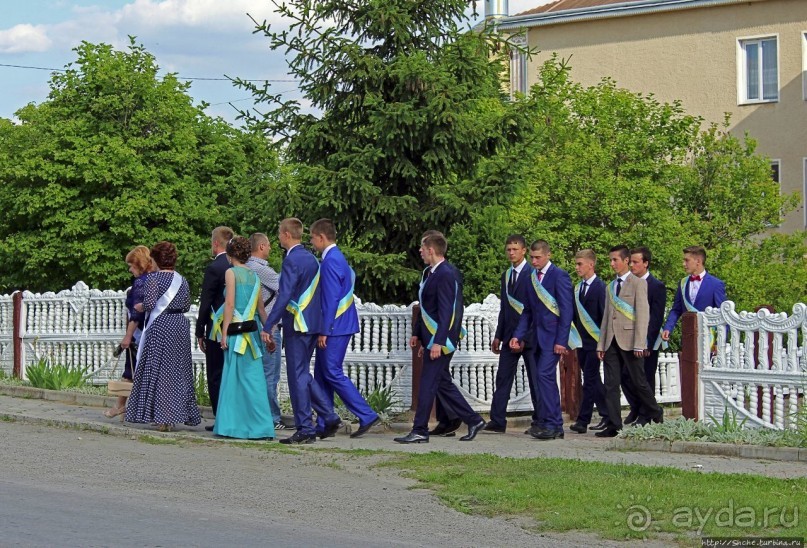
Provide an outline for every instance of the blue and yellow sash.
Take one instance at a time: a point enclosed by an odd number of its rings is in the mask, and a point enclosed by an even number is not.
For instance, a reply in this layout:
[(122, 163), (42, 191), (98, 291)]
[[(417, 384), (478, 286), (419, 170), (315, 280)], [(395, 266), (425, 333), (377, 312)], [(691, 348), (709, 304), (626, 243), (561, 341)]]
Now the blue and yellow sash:
[(292, 314), (294, 318), (294, 330), (301, 333), (308, 333), (308, 327), (303, 314), (304, 310), (308, 307), (315, 293), (319, 283), (320, 277), (319, 267), (316, 275), (309, 286), (297, 300), (290, 300), (285, 309)]
[(212, 322), (211, 332), (209, 336), (210, 340), (220, 342), (222, 337), (222, 328), (223, 320), (224, 303), (216, 310), (212, 310), (211, 306), (211, 315), (210, 315)]
[[(247, 305), (243, 312), (236, 310), (233, 311), (233, 322), (241, 322), (248, 321), (255, 318), (258, 302), (260, 295), (260, 282), (256, 275), (253, 290)], [(228, 339), (228, 344), (237, 354), (244, 355), (248, 346), (252, 351), (253, 358), (256, 359), (262, 355), (260, 349), (256, 347), (251, 333), (243, 333), (235, 335)]]
[(347, 311), (354, 302), (354, 298), (355, 280), (356, 278), (355, 273), (352, 268), (350, 268), (351, 278), (351, 286), (349, 292), (339, 301), (336, 313), (335, 318), (339, 317)]
[(575, 301), (576, 307), (580, 321), (588, 334), (597, 342), (599, 342), (600, 336), (600, 330), (587, 311), (583, 306), (579, 298), (580, 289), (584, 282), (579, 282), (575, 289)]
[(609, 298), (613, 307), (626, 317), (629, 321), (635, 321), (635, 311), (633, 307), (616, 295), (616, 280), (614, 280), (609, 283), (608, 288)]
[[(422, 295), (423, 289), (426, 283), (425, 274), (426, 270), (424, 270), (421, 280), (419, 290), (419, 300), (421, 303), (421, 317), (428, 331), (431, 335), (431, 339), (425, 347), (430, 350), (434, 343), (434, 338), (438, 329), (438, 323), (430, 316), (422, 305)], [(448, 330), (450, 331), (453, 327), (456, 316), (457, 308), (457, 303), (459, 295), (459, 286), (455, 280), (455, 294), (452, 312), (452, 316), (450, 321)], [(442, 353), (447, 355), (455, 351), (456, 347), (447, 336), (445, 345), (442, 348)], [(466, 329), (462, 326), (460, 330), (459, 339), (462, 340), (467, 334)]]
[[(553, 313), (556, 317), (560, 317), (560, 313), (559, 306), (556, 300), (541, 283), (538, 279), (538, 270), (534, 270), (531, 274), (531, 279), (532, 285), (539, 299), (546, 307), (549, 311)], [(580, 348), (582, 345), (582, 339), (573, 322), (570, 327), (568, 343), (568, 347), (572, 349)]]
[(505, 290), (506, 296), (510, 305), (515, 311), (519, 315), (523, 314), (524, 304), (517, 300), (514, 296), (510, 294), (509, 289), (509, 285), (508, 281), (514, 268), (511, 266), (505, 274), (504, 273), (505, 279)]

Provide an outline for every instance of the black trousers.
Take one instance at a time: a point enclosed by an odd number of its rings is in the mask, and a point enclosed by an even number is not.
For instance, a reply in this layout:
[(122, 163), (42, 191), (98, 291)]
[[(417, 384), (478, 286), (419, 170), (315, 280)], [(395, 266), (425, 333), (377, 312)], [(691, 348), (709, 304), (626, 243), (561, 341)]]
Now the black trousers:
[[(650, 351), (650, 355), (644, 358), (644, 369), (645, 377), (652, 393), (655, 394), (655, 376), (658, 368), (659, 350)], [(635, 391), (625, 371), (623, 371), (622, 384), (622, 390), (630, 406), (631, 411), (639, 415), (639, 407)]]
[(454, 353), (446, 355), (442, 353), (437, 360), (431, 360), (428, 350), (424, 348), (424, 352), (417, 406), (413, 426), (413, 432), (424, 435), (428, 435), (428, 424), (435, 398), (439, 400), (447, 413), (455, 415), (469, 425), (477, 424), (482, 420), (481, 416), (473, 410), (454, 384), (449, 371), (449, 365)]
[(208, 389), (211, 405), (214, 415), (216, 415), (224, 362), (224, 354), (219, 342), (207, 339), (205, 342), (205, 351), (206, 373)]
[(593, 409), (594, 405), (596, 404), (599, 415), (607, 420), (608, 414), (605, 395), (605, 387), (600, 376), (600, 361), (595, 350), (588, 350), (581, 348), (577, 349), (578, 362), (582, 372), (583, 382), (583, 397), (579, 413), (576, 422), (587, 425), (592, 421)]
[(532, 422), (533, 426), (539, 426), (538, 412), (539, 406), (538, 393), (533, 381), (535, 370), (535, 356), (531, 349), (527, 349), (522, 353), (514, 352), (503, 343), (499, 358), (498, 367), (495, 382), (495, 386), (490, 413), (490, 422), (497, 427), (505, 428), (507, 423), (506, 416), (506, 411), (515, 377), (519, 367), (519, 361), (523, 356), (526, 369), (533, 409)]
[(622, 426), (620, 395), (620, 387), (623, 371), (627, 374), (634, 388), (640, 415), (647, 417), (655, 417), (661, 414), (662, 410), (657, 403), (645, 377), (644, 368), (644, 358), (635, 356), (633, 350), (622, 350), (614, 339), (605, 353), (604, 362), (606, 401), (608, 413), (608, 419), (611, 426), (620, 430)]

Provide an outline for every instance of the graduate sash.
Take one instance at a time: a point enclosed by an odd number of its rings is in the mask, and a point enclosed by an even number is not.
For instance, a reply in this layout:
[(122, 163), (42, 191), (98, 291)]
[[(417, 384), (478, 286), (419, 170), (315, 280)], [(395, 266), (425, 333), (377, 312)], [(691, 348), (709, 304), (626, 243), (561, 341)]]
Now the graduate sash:
[[(579, 297), (580, 289), (582, 286), (583, 282), (579, 282), (575, 289), (575, 301), (576, 307), (580, 321), (587, 333), (597, 342), (599, 342), (600, 336), (600, 330), (580, 301)], [(577, 332), (576, 327), (574, 332)]]
[(318, 267), (318, 271), (308, 287), (297, 300), (290, 300), (285, 309), (291, 313), (294, 318), (294, 330), (301, 333), (308, 333), (308, 327), (303, 314), (304, 310), (308, 307), (315, 293), (319, 283), (320, 277), (320, 272)]
[(136, 364), (140, 363), (142, 351), (147, 341), (147, 335), (149, 328), (154, 322), (167, 308), (177, 295), (182, 285), (184, 278), (176, 272), (173, 272), (172, 282), (166, 292), (161, 295), (157, 301), (153, 310), (148, 315), (144, 323), (144, 328), (140, 339), (142, 343), (138, 347), (136, 360)]
[[(420, 313), (425, 326), (430, 334), (431, 338), (426, 346), (430, 351), (434, 343), (434, 338), (438, 329), (438, 324), (427, 312), (421, 303)], [(452, 314), (448, 329), (450, 331), (453, 327), (455, 321), (457, 309), (457, 302), (459, 294), (459, 286), (455, 280), (455, 295), (452, 310)], [(453, 352), (457, 349), (448, 336), (445, 344), (442, 348), (442, 353), (446, 355)], [(425, 274), (427, 268), (423, 273), (419, 287), (419, 293), (418, 291), (419, 300), (422, 304), (422, 297), (423, 289), (427, 281)], [(460, 330), (459, 339), (462, 340), (467, 334), (466, 329), (462, 326)]]
[[(538, 270), (534, 270), (531, 274), (531, 283), (539, 299), (546, 307), (549, 311), (557, 317), (560, 317), (560, 313), (559, 306), (556, 300), (540, 282), (537, 274)], [(580, 348), (582, 345), (582, 340), (573, 322), (570, 328), (568, 343), (568, 347), (572, 349)]]
[(616, 295), (616, 280), (612, 280), (608, 286), (608, 292), (610, 301), (613, 307), (631, 321), (635, 321), (635, 311), (633, 307)]
[[(234, 308), (232, 322), (243, 322), (248, 321), (254, 318), (257, 310), (258, 301), (260, 297), (260, 282), (256, 274), (252, 293), (246, 306), (242, 312)], [(251, 333), (239, 333), (239, 334), (228, 336), (228, 344), (234, 351), (240, 355), (244, 354), (249, 347), (255, 360), (262, 355), (261, 350), (256, 347)]]
[(504, 275), (505, 278), (504, 283), (506, 296), (509, 304), (518, 315), (523, 314), (524, 304), (517, 300), (514, 296), (510, 294), (510, 290), (508, 281), (510, 276), (512, 275), (513, 268), (512, 265)]
[(351, 278), (351, 286), (349, 292), (340, 300), (338, 304), (336, 313), (335, 318), (337, 318), (344, 314), (350, 307), (354, 301), (355, 278), (356, 279), (355, 273), (352, 268), (350, 268)]

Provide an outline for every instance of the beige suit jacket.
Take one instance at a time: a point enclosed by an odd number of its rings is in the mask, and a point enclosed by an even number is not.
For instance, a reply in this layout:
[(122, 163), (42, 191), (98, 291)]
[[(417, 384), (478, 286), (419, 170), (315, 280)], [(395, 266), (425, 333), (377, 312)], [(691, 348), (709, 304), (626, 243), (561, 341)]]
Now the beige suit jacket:
[(649, 308), (646, 281), (629, 273), (622, 286), (619, 298), (634, 308), (636, 320), (632, 321), (612, 305), (610, 295), (610, 283), (606, 290), (605, 307), (597, 350), (602, 351), (607, 350), (615, 338), (620, 349), (628, 351), (643, 350), (647, 348), (647, 328), (649, 320)]

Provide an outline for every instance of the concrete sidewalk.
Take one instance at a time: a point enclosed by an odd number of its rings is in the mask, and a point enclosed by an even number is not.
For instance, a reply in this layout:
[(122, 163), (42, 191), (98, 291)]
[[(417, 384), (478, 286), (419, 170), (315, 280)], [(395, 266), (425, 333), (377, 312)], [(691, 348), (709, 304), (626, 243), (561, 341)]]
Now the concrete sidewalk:
[[(662, 443), (638, 445), (619, 439), (595, 438), (592, 432), (582, 435), (567, 430), (565, 440), (539, 441), (523, 434), (528, 417), (512, 422), (507, 434), (480, 433), (473, 442), (460, 442), (458, 436), (452, 438), (432, 437), (429, 444), (401, 445), (393, 442), (393, 437), (410, 429), (410, 424), (392, 424), (389, 428), (377, 427), (361, 438), (351, 439), (344, 428), (336, 436), (303, 447), (307, 449), (364, 449), (420, 453), (442, 451), (454, 454), (486, 453), (503, 457), (524, 458), (543, 457), (682, 468), (702, 472), (749, 473), (777, 477), (807, 477), (807, 451), (802, 450), (804, 460), (799, 460), (799, 449), (754, 447), (753, 458), (715, 454), (721, 444), (678, 444), (678, 448)], [(177, 438), (191, 438), (223, 443), (239, 443), (239, 441), (220, 438), (204, 430), (204, 426), (213, 423), (209, 408), (203, 410), (204, 421), (197, 427), (179, 425), (170, 433), (157, 432), (154, 425), (137, 425), (121, 422), (120, 418), (110, 419), (103, 416), (104, 406), (113, 407), (116, 398), (40, 390), (24, 387), (0, 385), (0, 420), (93, 431), (135, 439), (144, 435)], [(279, 431), (278, 438), (288, 437), (292, 431)], [(696, 450), (710, 450), (713, 454), (694, 454)], [(730, 450), (736, 450), (737, 446), (726, 446)], [(466, 430), (462, 426), (459, 436)]]

